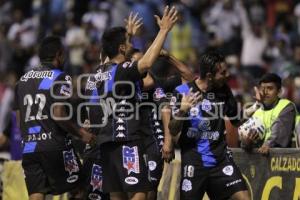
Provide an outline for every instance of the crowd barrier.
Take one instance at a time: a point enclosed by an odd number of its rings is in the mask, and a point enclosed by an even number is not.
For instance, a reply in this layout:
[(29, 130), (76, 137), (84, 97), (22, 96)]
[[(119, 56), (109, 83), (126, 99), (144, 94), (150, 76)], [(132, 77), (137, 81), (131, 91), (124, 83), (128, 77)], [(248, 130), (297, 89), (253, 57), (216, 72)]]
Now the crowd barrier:
[[(255, 153), (255, 149), (253, 153), (247, 153), (240, 149), (232, 149), (235, 161), (241, 170), (250, 192), (252, 200), (300, 200), (300, 149), (272, 149), (269, 156), (262, 156), (261, 154)], [(28, 199), (23, 172), (20, 161), (4, 161), (1, 177), (3, 184), (2, 200), (26, 200)], [(169, 164), (165, 164), (165, 166), (162, 179), (158, 188), (158, 200), (179, 200), (180, 184), (180, 172), (181, 168), (180, 157), (180, 153), (176, 152), (176, 159)], [(47, 196), (46, 200), (68, 200), (68, 195), (66, 194), (56, 196)], [(205, 195), (204, 199), (209, 199)]]

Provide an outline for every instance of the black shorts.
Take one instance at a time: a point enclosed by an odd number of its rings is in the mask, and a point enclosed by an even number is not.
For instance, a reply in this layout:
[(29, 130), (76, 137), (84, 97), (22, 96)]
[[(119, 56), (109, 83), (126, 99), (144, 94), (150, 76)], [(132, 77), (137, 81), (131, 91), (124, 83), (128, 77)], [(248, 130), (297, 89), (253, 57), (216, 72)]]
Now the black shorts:
[(72, 190), (79, 186), (81, 179), (80, 174), (81, 164), (78, 157), (74, 152), (72, 148), (67, 150), (63, 150), (44, 152), (37, 152), (33, 153), (23, 154), (22, 165), (24, 170), (25, 180), (27, 188), (29, 195), (35, 193), (51, 194), (55, 195), (64, 193)]
[(102, 188), (103, 183), (102, 162), (100, 155), (100, 151), (99, 148), (95, 148), (91, 149), (87, 152), (85, 152), (84, 157), (82, 173), (83, 181), (84, 195), (84, 199), (89, 200), (94, 200), (98, 199), (105, 200), (109, 200), (109, 194), (104, 194)]
[(148, 166), (150, 173), (150, 178), (153, 190), (157, 190), (160, 180), (162, 176), (163, 166), (163, 161), (162, 157), (161, 148), (159, 144), (159, 141), (154, 138), (152, 137), (154, 136), (150, 136), (152, 141), (153, 142), (148, 142), (148, 144), (146, 146), (146, 153), (148, 162)]
[(144, 192), (151, 191), (151, 184), (149, 178), (149, 174), (148, 169), (146, 165), (147, 161), (146, 160), (144, 145), (143, 141), (139, 140), (123, 142), (110, 142), (102, 144), (100, 147), (101, 158), (103, 159), (102, 170), (103, 168), (103, 191), (107, 193), (116, 192)]
[[(206, 191), (211, 200), (222, 200), (228, 199), (235, 193), (241, 191), (247, 190), (247, 187), (238, 167), (235, 164), (231, 157), (232, 156), (227, 155), (225, 160), (221, 162), (215, 167), (211, 167), (209, 168), (201, 166), (201, 155), (194, 150), (189, 150), (189, 151), (182, 153), (181, 187), (180, 198), (182, 200), (187, 200), (202, 199)], [(195, 163), (196, 157), (199, 157), (199, 163)]]

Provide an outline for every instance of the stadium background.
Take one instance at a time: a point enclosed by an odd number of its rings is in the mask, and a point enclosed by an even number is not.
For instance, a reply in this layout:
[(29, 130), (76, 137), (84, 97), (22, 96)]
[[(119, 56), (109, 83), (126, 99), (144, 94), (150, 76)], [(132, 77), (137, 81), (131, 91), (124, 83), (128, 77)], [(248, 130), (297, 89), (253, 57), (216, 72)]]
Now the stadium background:
[[(158, 30), (153, 15), (161, 13), (163, 8), (166, 4), (175, 4), (180, 12), (180, 20), (169, 35), (165, 47), (169, 52), (190, 66), (193, 71), (197, 73), (199, 55), (206, 50), (216, 50), (225, 55), (230, 68), (231, 75), (229, 84), (238, 100), (242, 103), (252, 101), (253, 92), (252, 88), (258, 78), (265, 72), (274, 72), (280, 75), (283, 80), (283, 88), (282, 96), (291, 100), (295, 103), (299, 111), (300, 105), (300, 0), (184, 0), (178, 1), (164, 0), (36, 0), (0, 0), (0, 132), (8, 135), (12, 139), (10, 144), (0, 139), (1, 149), (4, 158), (20, 159), (19, 150), (13, 147), (20, 141), (19, 133), (14, 127), (14, 115), (10, 112), (11, 104), (13, 100), (13, 90), (16, 80), (25, 72), (38, 65), (37, 49), (39, 42), (45, 35), (54, 34), (62, 37), (67, 50), (65, 70), (73, 76), (76, 90), (76, 76), (82, 73), (91, 73), (99, 62), (99, 55), (101, 47), (99, 43), (103, 31), (108, 27), (124, 25), (124, 20), (131, 11), (138, 12), (143, 19), (144, 25), (138, 35), (133, 38), (134, 47), (143, 51), (147, 48)], [(227, 123), (228, 146), (239, 147), (235, 129)], [(80, 100), (74, 96), (74, 105)]]

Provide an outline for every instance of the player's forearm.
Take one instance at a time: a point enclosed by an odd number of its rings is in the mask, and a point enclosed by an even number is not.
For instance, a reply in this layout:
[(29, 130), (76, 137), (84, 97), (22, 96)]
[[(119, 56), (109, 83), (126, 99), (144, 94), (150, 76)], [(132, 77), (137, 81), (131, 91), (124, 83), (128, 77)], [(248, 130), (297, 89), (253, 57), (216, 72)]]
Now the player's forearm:
[(67, 121), (57, 121), (57, 123), (60, 127), (61, 128), (66, 132), (67, 132), (75, 136), (81, 137), (80, 132), (80, 127), (78, 126), (73, 122), (69, 120)]
[(172, 136), (176, 136), (182, 129), (183, 125), (183, 121), (181, 120), (172, 119), (169, 124), (169, 127), (170, 133)]
[(179, 110), (179, 111), (174, 118), (170, 121), (169, 126), (170, 133), (172, 136), (176, 136), (177, 135), (181, 132), (183, 125), (184, 122), (182, 118), (184, 118), (186, 116), (186, 112), (182, 110)]
[(165, 140), (172, 141), (172, 136), (170, 132), (169, 127), (170, 121), (171, 111), (168, 107), (164, 107), (164, 109), (162, 111), (162, 119), (164, 131), (164, 136)]
[(138, 62), (138, 68), (140, 72), (140, 73), (144, 73), (146, 70), (150, 69), (154, 62), (157, 58), (159, 55), (164, 43), (168, 33), (168, 30), (160, 30), (155, 39), (149, 48), (144, 55)]
[[(73, 135), (80, 137), (80, 127), (75, 124), (75, 123), (70, 120), (56, 120), (56, 122), (59, 126), (62, 129), (66, 132), (71, 133)], [(60, 119), (67, 117), (67, 114), (64, 107), (60, 105), (58, 105), (53, 108), (54, 110), (54, 112), (53, 113), (55, 118)]]
[(193, 80), (195, 77), (193, 73), (189, 68), (188, 66), (187, 66), (183, 63), (177, 59), (173, 56), (170, 56), (170, 61), (176, 68), (180, 73), (181, 77), (183, 77), (184, 80), (189, 81), (193, 81)]

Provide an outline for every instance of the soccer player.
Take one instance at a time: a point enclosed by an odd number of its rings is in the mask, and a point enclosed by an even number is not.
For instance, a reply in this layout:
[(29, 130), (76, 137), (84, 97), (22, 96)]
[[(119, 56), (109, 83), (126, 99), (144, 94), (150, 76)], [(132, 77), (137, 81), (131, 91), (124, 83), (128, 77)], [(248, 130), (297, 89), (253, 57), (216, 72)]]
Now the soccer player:
[[(165, 128), (160, 117), (163, 107), (168, 104), (169, 99), (167, 98), (167, 94), (171, 92), (186, 79), (190, 81), (193, 80), (194, 75), (189, 69), (189, 68), (174, 57), (168, 54), (164, 51), (160, 57), (155, 61), (151, 69), (143, 80), (143, 101), (142, 112), (144, 125), (143, 125), (146, 136), (144, 140), (150, 175), (152, 187), (152, 191), (148, 192), (147, 199), (152, 200), (156, 199), (157, 189), (162, 175), (163, 167), (163, 160), (170, 161), (172, 157), (166, 157), (162, 154), (164, 147), (171, 145), (171, 141), (166, 141), (172, 137), (163, 137), (168, 132), (168, 128)], [(170, 148), (170, 154), (173, 153), (173, 148)], [(137, 57), (135, 56), (140, 53), (135, 53), (132, 57)], [(164, 140), (167, 144), (165, 145)]]
[(125, 28), (119, 27), (112, 28), (105, 31), (102, 38), (102, 44), (104, 53), (109, 57), (109, 62), (101, 66), (95, 75), (89, 79), (86, 89), (90, 90), (92, 94), (91, 102), (100, 103), (103, 109), (90, 109), (88, 114), (91, 126), (101, 123), (104, 127), (98, 130), (97, 141), (100, 146), (100, 155), (103, 160), (102, 166), (103, 176), (103, 192), (110, 192), (110, 199), (145, 199), (147, 191), (151, 190), (150, 183), (148, 179), (148, 172), (144, 157), (144, 152), (143, 137), (140, 125), (143, 121), (140, 119), (135, 119), (136, 103), (139, 103), (141, 98), (140, 93), (141, 89), (140, 82), (159, 54), (168, 32), (170, 31), (177, 19), (177, 12), (175, 8), (166, 7), (162, 18), (156, 17), (160, 30), (156, 38), (143, 57), (137, 62), (126, 62), (125, 56), (127, 51), (131, 48), (129, 37)]
[(48, 193), (56, 195), (64, 193), (74, 189), (79, 185), (80, 179), (79, 175), (81, 166), (79, 160), (72, 147), (71, 140), (68, 139), (67, 134), (70, 133), (82, 137), (83, 141), (88, 143), (92, 141), (92, 134), (81, 128), (68, 119), (67, 111), (64, 106), (67, 104), (68, 100), (72, 93), (71, 77), (67, 75), (62, 71), (64, 62), (64, 48), (60, 38), (53, 36), (49, 36), (42, 41), (39, 50), (39, 55), (41, 62), (40, 66), (28, 72), (22, 76), (16, 86), (14, 108), (17, 112), (23, 136), (23, 155), (22, 164), (24, 171), (26, 184), (28, 191), (30, 200), (43, 200)]
[(236, 125), (240, 123), (237, 104), (230, 89), (226, 84), (226, 80), (229, 75), (224, 59), (221, 55), (214, 53), (206, 53), (200, 57), (200, 77), (193, 81), (186, 84), (181, 85), (176, 88), (170, 103), (172, 107), (172, 118), (169, 125), (170, 133), (174, 136), (179, 136), (178, 142), (181, 148), (182, 170), (181, 191), (180, 200), (188, 200), (201, 199), (206, 191), (211, 199), (231, 199), (246, 200), (250, 199), (245, 183), (239, 170), (235, 164), (230, 153), (227, 149), (224, 132), (225, 131), (224, 116), (229, 117), (232, 123)]
[[(102, 161), (100, 153), (99, 145), (92, 145), (87, 144), (86, 147), (83, 158), (83, 181), (84, 186), (83, 199), (99, 199), (106, 200), (110, 199), (109, 194), (107, 193), (103, 193), (103, 180)], [(142, 24), (142, 19), (138, 17), (138, 12), (134, 16), (132, 12), (126, 20), (125, 18), (126, 26), (126, 30), (129, 37), (134, 36), (136, 32)], [(101, 51), (100, 56), (100, 63), (98, 68), (101, 68), (101, 66), (109, 62), (109, 58), (105, 55), (103, 51)], [(86, 87), (85, 95), (89, 97), (93, 95), (93, 90), (90, 89), (89, 84), (91, 83), (91, 79), (88, 79), (87, 89)], [(95, 113), (94, 109), (98, 107), (97, 102), (95, 107), (88, 105), (86, 107), (88, 113), (93, 110), (90, 112)], [(90, 119), (85, 119), (85, 127), (91, 128), (90, 123)], [(97, 135), (99, 129), (93, 128), (89, 130), (91, 130), (93, 134)], [(90, 99), (92, 103), (95, 99)], [(99, 110), (95, 112), (99, 114)], [(130, 51), (134, 49), (130, 49)], [(88, 114), (90, 117), (92, 116)]]

